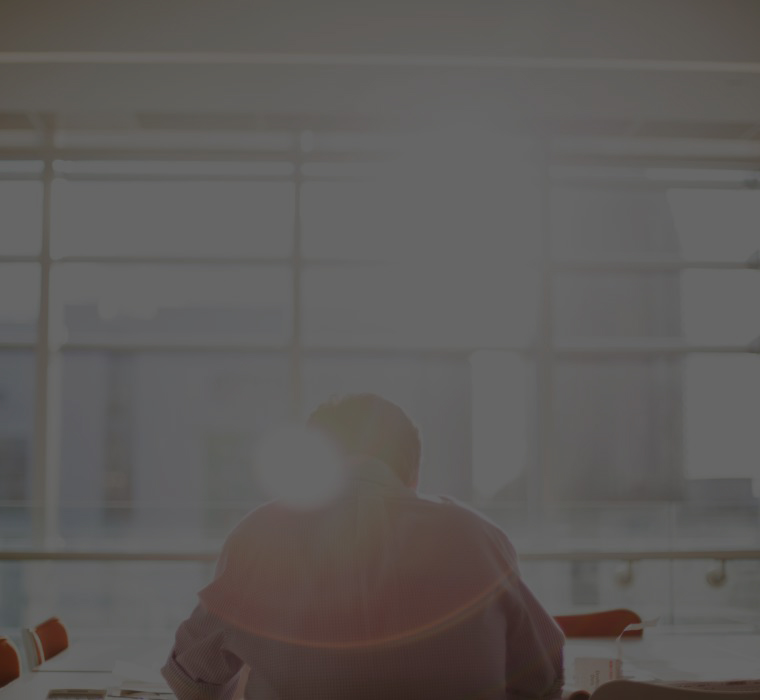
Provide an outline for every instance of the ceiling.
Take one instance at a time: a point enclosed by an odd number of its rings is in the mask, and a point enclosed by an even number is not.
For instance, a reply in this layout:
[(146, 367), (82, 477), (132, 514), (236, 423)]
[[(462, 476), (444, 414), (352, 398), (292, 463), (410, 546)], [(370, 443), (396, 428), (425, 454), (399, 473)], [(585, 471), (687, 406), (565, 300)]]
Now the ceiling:
[(760, 59), (757, 37), (760, 8), (755, 0), (551, 0), (536, 2), (517, 0), (248, 0), (72, 0), (4, 0), (0, 7), (0, 45), (3, 51), (95, 51), (238, 52), (296, 54), (401, 55), (467, 57), (475, 56), (677, 60), (691, 61), (752, 62)]
[(604, 137), (673, 138), (754, 141), (760, 132), (760, 4), (753, 0), (548, 0), (544, 1), (412, 0), (307, 2), (303, 0), (160, 0), (5, 0), (0, 6), (0, 108), (6, 122), (36, 114), (87, 115), (113, 125), (115, 119), (132, 128), (202, 119), (244, 119), (249, 125), (262, 124), (446, 127), (510, 129)]

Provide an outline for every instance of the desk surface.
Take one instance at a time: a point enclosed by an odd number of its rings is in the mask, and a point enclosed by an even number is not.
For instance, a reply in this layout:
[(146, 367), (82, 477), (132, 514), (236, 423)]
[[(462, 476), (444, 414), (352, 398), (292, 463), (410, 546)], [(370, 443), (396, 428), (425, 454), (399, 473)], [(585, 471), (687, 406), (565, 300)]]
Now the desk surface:
[[(621, 643), (623, 675), (637, 680), (690, 681), (746, 679), (760, 679), (760, 634), (756, 632), (700, 628), (692, 630), (685, 628), (663, 628), (646, 630), (643, 638), (626, 640)], [(617, 658), (617, 646), (614, 640), (567, 640), (565, 657), (566, 683), (572, 686), (574, 679), (574, 659), (581, 656)]]
[[(723, 680), (760, 678), (760, 633), (748, 630), (742, 631), (713, 628), (685, 628), (656, 628), (646, 630), (643, 639), (627, 639), (622, 643), (623, 675), (638, 680)], [(118, 685), (119, 681), (110, 672), (117, 660), (134, 663), (156, 670), (162, 665), (171, 647), (172, 636), (146, 638), (125, 636), (73, 637), (70, 649), (0, 691), (0, 700), (43, 700), (51, 688), (102, 688)], [(617, 647), (614, 640), (591, 639), (587, 640), (567, 640), (565, 662), (567, 687), (574, 686), (574, 659), (581, 656), (616, 657)]]
[(153, 637), (125, 636), (72, 637), (70, 647), (60, 654), (34, 669), (33, 673), (70, 672), (99, 672), (110, 673), (117, 661), (123, 661), (154, 669), (161, 668), (167, 660), (173, 644), (173, 635)]
[(0, 699), (5, 700), (45, 700), (48, 690), (62, 688), (100, 688), (104, 689), (119, 684), (111, 673), (102, 673), (90, 672), (86, 673), (68, 672), (53, 672), (49, 673), (28, 673), (0, 690)]
[(58, 688), (103, 689), (120, 686), (121, 682), (112, 672), (117, 661), (129, 662), (156, 671), (164, 664), (173, 644), (173, 632), (167, 635), (143, 636), (127, 634), (98, 634), (82, 635), (72, 634), (69, 648), (0, 690), (0, 700), (45, 700), (49, 690)]

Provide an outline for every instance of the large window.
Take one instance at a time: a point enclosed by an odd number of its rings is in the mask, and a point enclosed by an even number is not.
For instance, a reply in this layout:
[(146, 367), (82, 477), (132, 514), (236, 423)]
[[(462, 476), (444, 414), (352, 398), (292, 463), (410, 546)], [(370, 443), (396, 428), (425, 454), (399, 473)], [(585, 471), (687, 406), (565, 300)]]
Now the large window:
[(42, 183), (38, 180), (42, 165), (35, 161), (26, 163), (10, 161), (0, 165), (0, 519), (6, 542), (20, 544), (28, 541), (33, 516), (35, 440), (35, 344), (37, 337), (37, 322), (40, 304), (40, 264), (34, 257), (39, 255), (42, 235)]
[[(719, 547), (755, 539), (760, 472), (753, 456), (760, 371), (750, 343), (757, 333), (760, 274), (746, 262), (759, 245), (760, 193), (745, 187), (743, 174), (715, 176), (626, 167), (619, 179), (607, 169), (554, 167), (552, 156), (529, 142), (490, 137), (413, 138), (345, 133), (258, 139), (266, 151), (246, 158), (229, 146), (229, 157), (165, 144), (160, 155), (91, 141), (42, 158), (5, 160), (0, 168), (0, 495), (4, 544), (213, 548), (243, 514), (265, 497), (253, 477), (257, 443), (277, 427), (300, 418), (332, 393), (379, 391), (406, 408), (423, 430), (422, 487), (469, 501), (507, 527), (521, 550), (670, 546), (693, 540), (705, 521), (713, 523), (711, 542)], [(556, 571), (573, 579), (568, 606), (605, 601), (604, 567), (562, 564)]]

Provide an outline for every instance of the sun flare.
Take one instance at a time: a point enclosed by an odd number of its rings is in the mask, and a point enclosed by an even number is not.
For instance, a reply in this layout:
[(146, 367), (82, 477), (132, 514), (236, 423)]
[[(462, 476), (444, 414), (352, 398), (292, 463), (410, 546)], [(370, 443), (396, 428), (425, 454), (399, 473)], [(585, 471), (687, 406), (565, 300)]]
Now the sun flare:
[(342, 462), (337, 452), (327, 438), (315, 430), (297, 426), (284, 426), (261, 442), (256, 452), (256, 473), (260, 484), (268, 496), (298, 508), (313, 508), (326, 504), (340, 493), (345, 482)]

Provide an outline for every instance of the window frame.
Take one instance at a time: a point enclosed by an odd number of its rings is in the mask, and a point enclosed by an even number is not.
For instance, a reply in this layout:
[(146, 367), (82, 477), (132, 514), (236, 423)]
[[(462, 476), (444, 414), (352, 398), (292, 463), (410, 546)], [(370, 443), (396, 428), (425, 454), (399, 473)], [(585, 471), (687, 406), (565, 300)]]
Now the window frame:
[[(45, 125), (41, 148), (30, 150), (3, 149), (0, 158), (27, 165), (14, 174), (12, 169), (0, 170), (0, 178), (31, 180), (42, 182), (41, 247), (38, 255), (0, 255), (0, 263), (36, 263), (40, 271), (40, 297), (36, 341), (27, 343), (0, 342), (0, 349), (32, 349), (35, 353), (35, 413), (32, 505), (35, 513), (35, 541), (40, 548), (57, 541), (59, 465), (55, 447), (59, 418), (55, 415), (60, 384), (58, 354), (65, 349), (110, 349), (106, 343), (54, 343), (51, 334), (51, 269), (56, 263), (73, 262), (160, 265), (208, 264), (222, 267), (230, 265), (287, 265), (291, 271), (292, 310), (290, 342), (272, 345), (250, 342), (210, 347), (187, 344), (134, 345), (134, 349), (180, 352), (202, 350), (282, 351), (289, 356), (290, 377), (289, 396), (291, 416), (297, 420), (303, 411), (302, 367), (305, 355), (349, 352), (353, 355), (403, 352), (407, 354), (461, 356), (464, 362), (473, 352), (499, 350), (524, 354), (534, 362), (536, 375), (535, 438), (538, 452), (531, 467), (528, 494), (536, 518), (550, 506), (546, 486), (552, 455), (552, 432), (551, 417), (554, 383), (554, 368), (557, 358), (579, 356), (594, 358), (648, 354), (685, 356), (696, 353), (760, 353), (760, 340), (743, 344), (690, 344), (674, 340), (634, 342), (587, 339), (581, 342), (558, 342), (553, 324), (555, 276), (568, 272), (591, 274), (596, 272), (719, 269), (724, 270), (759, 269), (758, 256), (742, 261), (676, 260), (635, 258), (584, 260), (557, 260), (552, 251), (552, 224), (550, 210), (554, 186), (569, 179), (592, 186), (673, 189), (679, 187), (752, 189), (751, 181), (738, 174), (734, 181), (720, 175), (721, 164), (717, 162), (714, 182), (704, 175), (705, 165), (701, 163), (700, 178), (675, 177), (671, 168), (661, 180), (652, 177), (652, 168), (632, 176), (629, 163), (595, 164), (590, 169), (574, 171), (555, 153), (542, 149), (539, 180), (541, 253), (539, 262), (540, 296), (535, 342), (524, 345), (497, 347), (396, 347), (307, 345), (304, 341), (303, 296), (303, 272), (311, 266), (354, 266), (365, 263), (348, 259), (306, 258), (303, 253), (301, 195), (304, 182), (362, 179), (362, 168), (340, 177), (341, 169), (314, 167), (321, 163), (346, 163), (346, 153), (314, 152), (296, 132), (289, 137), (290, 148), (276, 152), (241, 151), (234, 156), (243, 163), (277, 162), (291, 166), (291, 175), (276, 175), (277, 181), (293, 182), (294, 190), (293, 243), (290, 255), (280, 258), (248, 257), (74, 256), (59, 258), (51, 257), (51, 215), (53, 179), (60, 177), (55, 164), (62, 160), (182, 161), (189, 159), (212, 162), (231, 160), (230, 152), (193, 152), (164, 149), (138, 151), (103, 147), (73, 149), (56, 146), (53, 125)], [(593, 167), (621, 169), (618, 179), (604, 173), (595, 179)], [(371, 161), (377, 153), (351, 153), (348, 162)], [(271, 180), (252, 170), (250, 175), (237, 173), (232, 179)], [(176, 179), (176, 175), (158, 173), (150, 177)]]

